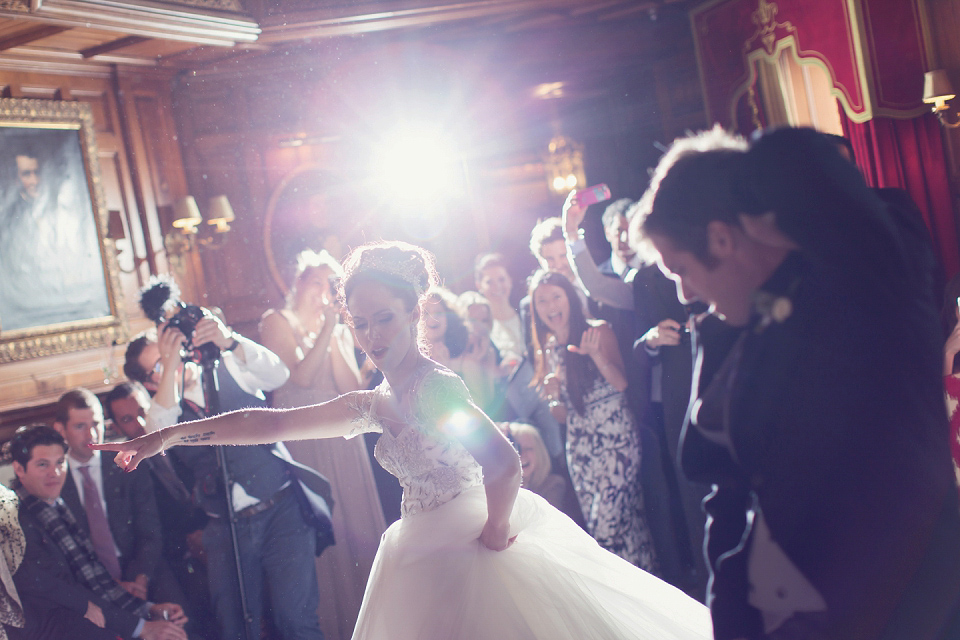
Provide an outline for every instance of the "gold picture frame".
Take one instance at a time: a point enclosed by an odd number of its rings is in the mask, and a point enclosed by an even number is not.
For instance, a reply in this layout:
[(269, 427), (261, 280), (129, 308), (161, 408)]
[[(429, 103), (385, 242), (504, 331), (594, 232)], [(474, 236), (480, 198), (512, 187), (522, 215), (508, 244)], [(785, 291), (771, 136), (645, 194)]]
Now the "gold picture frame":
[(112, 345), (126, 341), (129, 330), (119, 287), (116, 257), (112, 241), (106, 239), (107, 219), (91, 108), (82, 102), (0, 98), (0, 147), (7, 151), (0, 159), (0, 364)]

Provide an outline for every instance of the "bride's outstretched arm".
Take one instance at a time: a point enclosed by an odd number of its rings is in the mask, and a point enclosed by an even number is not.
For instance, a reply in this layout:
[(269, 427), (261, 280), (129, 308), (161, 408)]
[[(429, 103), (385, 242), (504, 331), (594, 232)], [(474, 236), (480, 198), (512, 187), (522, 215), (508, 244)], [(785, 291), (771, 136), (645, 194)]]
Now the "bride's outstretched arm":
[(117, 451), (116, 462), (122, 468), (128, 471), (135, 469), (142, 459), (155, 455), (172, 446), (235, 445), (269, 444), (279, 441), (344, 436), (351, 432), (364, 407), (370, 402), (368, 391), (356, 391), (321, 404), (284, 410), (257, 408), (240, 410), (197, 421), (182, 423), (153, 432), (129, 441), (90, 446), (95, 449)]

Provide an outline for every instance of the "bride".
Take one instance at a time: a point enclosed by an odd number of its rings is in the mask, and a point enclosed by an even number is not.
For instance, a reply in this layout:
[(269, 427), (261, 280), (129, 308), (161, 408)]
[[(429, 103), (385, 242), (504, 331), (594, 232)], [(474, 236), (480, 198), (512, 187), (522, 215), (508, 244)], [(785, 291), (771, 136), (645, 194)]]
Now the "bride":
[(117, 464), (128, 470), (170, 446), (249, 444), (313, 438), (352, 437), (368, 431), (383, 432), (376, 446), (376, 458), (403, 486), (402, 517), (382, 537), (354, 633), (354, 639), (461, 639), (470, 640), (565, 638), (580, 640), (642, 638), (671, 639), (710, 638), (711, 627), (708, 609), (673, 587), (599, 547), (589, 535), (537, 495), (521, 489), (520, 460), (509, 442), (474, 404), (460, 378), (423, 355), (420, 348), (421, 303), (425, 291), (437, 280), (430, 253), (403, 242), (361, 245), (347, 257), (340, 294), (350, 313), (357, 341), (386, 378), (375, 390), (350, 392), (323, 404), (287, 410), (251, 409), (169, 427), (128, 442), (100, 445), (96, 448), (118, 451)]

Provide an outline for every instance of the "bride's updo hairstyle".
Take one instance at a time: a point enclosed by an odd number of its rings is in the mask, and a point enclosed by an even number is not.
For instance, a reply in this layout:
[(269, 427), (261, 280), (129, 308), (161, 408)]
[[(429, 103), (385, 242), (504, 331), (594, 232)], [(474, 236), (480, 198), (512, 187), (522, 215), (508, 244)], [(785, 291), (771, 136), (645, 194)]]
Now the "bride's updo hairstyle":
[(383, 285), (394, 295), (402, 300), (407, 311), (413, 311), (421, 301), (428, 289), (439, 284), (433, 256), (430, 252), (405, 242), (391, 241), (364, 244), (352, 250), (343, 262), (344, 274), (339, 290), (340, 301), (346, 306), (351, 294), (358, 285), (365, 282), (373, 282)]

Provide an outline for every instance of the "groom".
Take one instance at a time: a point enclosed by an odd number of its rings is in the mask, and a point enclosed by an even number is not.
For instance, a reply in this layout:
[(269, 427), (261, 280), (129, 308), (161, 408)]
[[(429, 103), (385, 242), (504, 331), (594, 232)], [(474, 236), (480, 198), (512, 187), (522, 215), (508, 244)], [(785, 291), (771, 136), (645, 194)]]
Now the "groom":
[(688, 477), (715, 485), (705, 504), (709, 525), (706, 549), (712, 574), (709, 598), (716, 639), (943, 639), (960, 637), (960, 512), (950, 455), (940, 368), (942, 343), (934, 305), (921, 269), (913, 268), (909, 233), (824, 137), (811, 129), (779, 129), (750, 145), (717, 129), (675, 143), (653, 175), (648, 211), (639, 226), (658, 251), (661, 268), (676, 281), (682, 299), (707, 301), (735, 334), (696, 335), (699, 346), (693, 402), (684, 431), (680, 461)]

